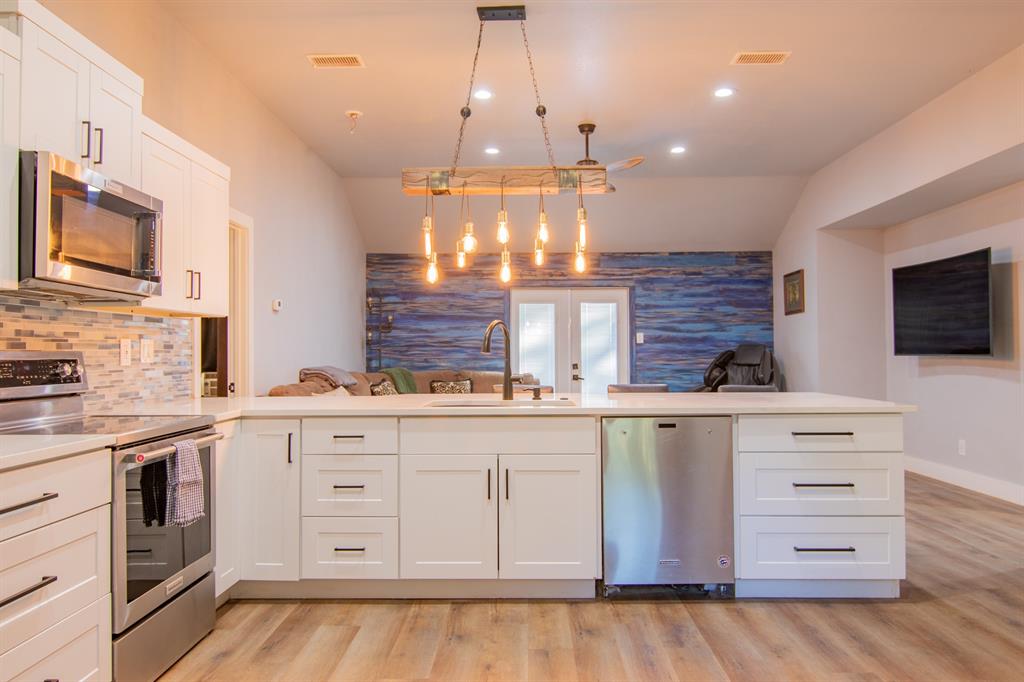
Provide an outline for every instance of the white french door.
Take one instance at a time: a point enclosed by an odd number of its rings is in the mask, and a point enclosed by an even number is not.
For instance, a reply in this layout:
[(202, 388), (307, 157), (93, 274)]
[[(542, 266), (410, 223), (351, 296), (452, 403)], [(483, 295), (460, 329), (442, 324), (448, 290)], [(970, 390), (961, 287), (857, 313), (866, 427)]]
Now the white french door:
[(510, 291), (510, 318), (513, 372), (530, 372), (539, 378), (541, 384), (553, 386), (556, 392), (574, 392), (597, 395), (606, 393), (608, 384), (629, 382), (629, 331), (628, 288), (589, 287), (585, 288), (515, 288)]

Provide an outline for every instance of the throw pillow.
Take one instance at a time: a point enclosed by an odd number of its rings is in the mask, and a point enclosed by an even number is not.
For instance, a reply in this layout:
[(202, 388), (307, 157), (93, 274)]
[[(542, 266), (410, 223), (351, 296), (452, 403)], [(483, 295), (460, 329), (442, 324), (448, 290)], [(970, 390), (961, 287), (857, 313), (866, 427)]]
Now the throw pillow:
[(398, 395), (398, 392), (394, 384), (388, 379), (384, 379), (375, 384), (370, 384), (370, 392), (372, 396), (383, 396)]
[(436, 380), (430, 382), (430, 392), (436, 394), (467, 394), (472, 392), (472, 383), (470, 379), (452, 380), (450, 381)]

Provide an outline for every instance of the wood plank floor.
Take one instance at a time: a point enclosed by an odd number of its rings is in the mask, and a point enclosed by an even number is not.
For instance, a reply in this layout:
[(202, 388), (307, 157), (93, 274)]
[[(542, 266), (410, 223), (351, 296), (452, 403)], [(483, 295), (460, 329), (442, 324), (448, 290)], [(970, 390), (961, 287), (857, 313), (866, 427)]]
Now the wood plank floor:
[(845, 680), (1024, 680), (1024, 509), (923, 477), (907, 474), (908, 577), (900, 600), (867, 602), (684, 600), (645, 599), (583, 602), (506, 601), (338, 602), (245, 601), (228, 603), (219, 611), (216, 629), (162, 678), (165, 682), (201, 680), (410, 680)]

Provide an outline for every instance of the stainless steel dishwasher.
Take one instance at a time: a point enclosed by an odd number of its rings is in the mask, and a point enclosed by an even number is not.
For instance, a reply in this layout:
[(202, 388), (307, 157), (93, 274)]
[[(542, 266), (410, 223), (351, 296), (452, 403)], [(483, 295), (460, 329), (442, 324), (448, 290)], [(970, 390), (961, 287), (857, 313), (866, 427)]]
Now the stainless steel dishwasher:
[(733, 584), (733, 535), (732, 419), (728, 417), (682, 417), (674, 418), (603, 418), (603, 476), (604, 580), (606, 586), (645, 585)]

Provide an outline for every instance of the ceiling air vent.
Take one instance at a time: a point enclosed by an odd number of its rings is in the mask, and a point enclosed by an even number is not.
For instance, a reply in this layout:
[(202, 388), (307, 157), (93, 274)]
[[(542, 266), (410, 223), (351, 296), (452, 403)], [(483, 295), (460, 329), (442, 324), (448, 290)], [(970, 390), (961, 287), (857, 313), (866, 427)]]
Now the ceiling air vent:
[(735, 55), (730, 63), (732, 65), (775, 65), (784, 63), (792, 53), (785, 51), (750, 51), (748, 52), (740, 52)]
[(361, 56), (354, 54), (308, 54), (307, 58), (313, 67), (319, 69), (363, 68), (365, 65)]

